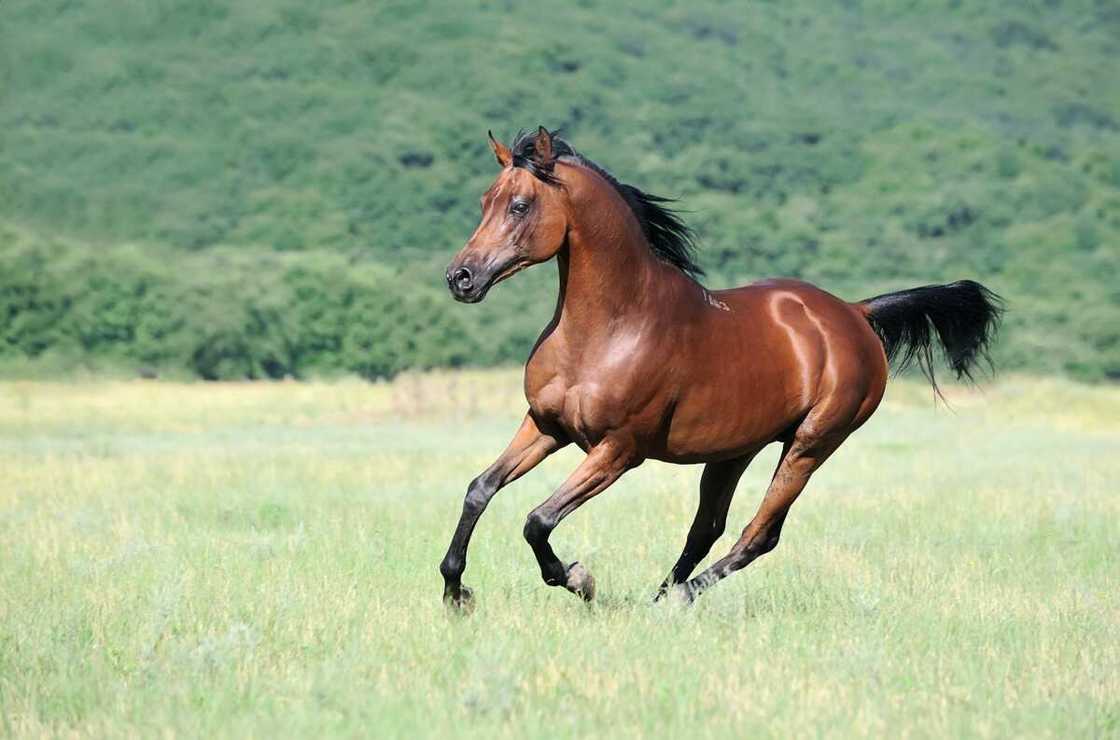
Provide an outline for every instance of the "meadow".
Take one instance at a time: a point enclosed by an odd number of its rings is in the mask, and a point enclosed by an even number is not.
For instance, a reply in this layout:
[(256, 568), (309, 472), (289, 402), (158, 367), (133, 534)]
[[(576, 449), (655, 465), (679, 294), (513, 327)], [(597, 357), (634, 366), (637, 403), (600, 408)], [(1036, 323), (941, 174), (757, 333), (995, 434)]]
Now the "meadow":
[[(465, 618), (444, 611), (438, 567), (469, 479), (500, 451), (522, 411), (518, 374), (510, 370), (403, 375), (390, 384), (352, 381), (205, 384), (156, 381), (3, 382), (0, 397), (0, 729), (8, 736), (761, 737), (1102, 737), (1120, 734), (1120, 498), (1120, 388), (1011, 377), (978, 389), (948, 388), (951, 408), (935, 403), (927, 386), (896, 380), (878, 414), (829, 461), (794, 508), (778, 549), (703, 596), (693, 608), (648, 601), (678, 553), (694, 508), (699, 468), (648, 463), (566, 521), (552, 537), (560, 556), (585, 562), (598, 578), (599, 600), (589, 607), (542, 583), (520, 531), (524, 516), (577, 463), (577, 449), (560, 453), (496, 498), (476, 532), (465, 581), (476, 591), (477, 609)], [(730, 533), (746, 523), (772, 470), (772, 449), (747, 471), (732, 510)]]

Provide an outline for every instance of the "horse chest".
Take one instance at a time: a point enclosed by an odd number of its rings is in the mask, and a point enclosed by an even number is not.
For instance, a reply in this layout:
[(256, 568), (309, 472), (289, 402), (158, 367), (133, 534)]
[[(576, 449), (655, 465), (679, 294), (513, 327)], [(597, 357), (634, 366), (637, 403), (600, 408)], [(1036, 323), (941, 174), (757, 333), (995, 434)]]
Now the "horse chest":
[(616, 406), (613, 402), (607, 389), (593, 382), (570, 382), (560, 377), (554, 377), (536, 387), (527, 387), (527, 397), (533, 414), (536, 420), (561, 428), (573, 442), (586, 449), (603, 439), (611, 429), (618, 425)]
[(582, 347), (578, 357), (572, 355), (565, 336), (554, 334), (541, 344), (526, 366), (525, 391), (534, 417), (540, 422), (558, 427), (574, 442), (586, 450), (614, 432), (625, 428), (628, 436), (641, 435), (647, 425), (646, 418), (656, 419), (658, 403), (652, 402), (650, 384), (657, 382), (658, 375), (634, 345), (636, 334), (623, 334), (608, 341)]
[(580, 442), (595, 435), (583, 411), (586, 407), (584, 393), (579, 385), (572, 385), (560, 378), (555, 377), (536, 388), (527, 388), (527, 397), (532, 413), (538, 421), (563, 430), (573, 441)]

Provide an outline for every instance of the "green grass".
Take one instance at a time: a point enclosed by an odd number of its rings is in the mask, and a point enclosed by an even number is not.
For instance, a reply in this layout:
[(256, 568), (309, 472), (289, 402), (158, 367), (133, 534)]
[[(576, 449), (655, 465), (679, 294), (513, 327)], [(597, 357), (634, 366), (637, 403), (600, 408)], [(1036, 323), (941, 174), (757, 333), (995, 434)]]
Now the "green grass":
[[(692, 514), (699, 468), (646, 464), (565, 522), (552, 538), (560, 556), (585, 562), (597, 576), (601, 600), (590, 608), (543, 584), (520, 533), (524, 515), (577, 463), (578, 450), (559, 454), (496, 498), (477, 531), (465, 581), (476, 589), (478, 609), (465, 619), (444, 612), (438, 568), (467, 484), (504, 446), (522, 406), (515, 372), (405, 376), (390, 384), (2, 383), (0, 391), (0, 729), (13, 736), (666, 736), (981, 736), (1102, 737), (1120, 734), (1120, 498), (1120, 390), (1009, 378), (979, 391), (952, 390), (953, 410), (934, 406), (927, 388), (903, 382), (893, 385), (880, 412), (818, 473), (791, 515), (780, 548), (709, 592), (692, 608), (650, 605), (647, 599), (676, 557)], [(772, 450), (747, 471), (731, 514), (733, 532), (749, 518), (775, 461)]]

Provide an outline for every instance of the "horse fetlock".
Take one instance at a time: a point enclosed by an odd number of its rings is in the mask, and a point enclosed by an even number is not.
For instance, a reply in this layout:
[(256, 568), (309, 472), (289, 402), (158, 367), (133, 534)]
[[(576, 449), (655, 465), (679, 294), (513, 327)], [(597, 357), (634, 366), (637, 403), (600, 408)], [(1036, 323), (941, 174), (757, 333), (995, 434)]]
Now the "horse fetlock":
[(463, 560), (448, 554), (441, 563), (439, 567), (441, 575), (447, 584), (457, 583), (465, 568), (465, 564)]
[(467, 613), (473, 610), (474, 604), (473, 591), (465, 585), (459, 584), (446, 584), (443, 599), (446, 606), (460, 612)]
[(567, 576), (567, 571), (560, 562), (553, 564), (546, 565), (541, 567), (541, 576), (546, 585), (551, 586), (562, 586), (566, 584)]

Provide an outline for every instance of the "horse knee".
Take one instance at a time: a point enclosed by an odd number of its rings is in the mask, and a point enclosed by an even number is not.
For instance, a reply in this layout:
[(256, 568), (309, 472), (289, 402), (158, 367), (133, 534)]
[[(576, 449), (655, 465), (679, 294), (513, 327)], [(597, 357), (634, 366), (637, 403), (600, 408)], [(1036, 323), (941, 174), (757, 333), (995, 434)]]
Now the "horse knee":
[(547, 540), (547, 539), (555, 525), (555, 521), (542, 512), (535, 510), (528, 515), (523, 531), (524, 538), (531, 546), (535, 546)]
[(468, 487), (464, 502), (464, 509), (469, 513), (477, 515), (483, 511), (496, 491), (496, 486), (490, 481), (481, 476), (472, 480)]

